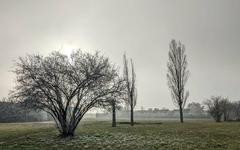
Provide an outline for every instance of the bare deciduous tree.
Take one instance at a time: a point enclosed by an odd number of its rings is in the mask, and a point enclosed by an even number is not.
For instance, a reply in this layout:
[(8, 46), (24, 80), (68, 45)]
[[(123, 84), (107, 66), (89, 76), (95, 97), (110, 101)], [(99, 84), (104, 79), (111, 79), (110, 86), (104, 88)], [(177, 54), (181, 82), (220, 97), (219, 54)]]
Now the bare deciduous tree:
[(232, 107), (231, 109), (231, 102), (227, 99), (229, 98), (222, 98), (221, 102), (222, 104), (223, 118), (224, 121), (229, 121), (230, 114), (232, 110), (231, 111)]
[(232, 104), (233, 118), (234, 120), (239, 121), (240, 121), (240, 101), (236, 101), (238, 102), (233, 102)]
[(112, 115), (112, 127), (116, 127), (116, 110), (118, 110), (122, 107), (120, 106), (121, 102), (118, 98), (114, 97), (113, 97), (109, 99), (108, 99), (103, 103), (105, 104), (101, 104), (107, 111), (111, 111)]
[(189, 109), (190, 113), (195, 114), (200, 114), (204, 112), (204, 105), (203, 107), (200, 103), (194, 102), (190, 103), (189, 103), (187, 107)]
[(216, 122), (220, 122), (223, 114), (223, 109), (222, 105), (223, 107), (222, 99), (224, 99), (220, 96), (212, 96), (210, 100), (209, 98), (205, 103), (207, 105), (209, 114), (213, 117)]
[(119, 78), (116, 82), (113, 83), (119, 86), (115, 86), (119, 89), (116, 89), (117, 93), (116, 91), (112, 96), (107, 99), (104, 99), (106, 100), (100, 102), (99, 105), (107, 110), (112, 112), (112, 127), (116, 127), (116, 110), (119, 110), (121, 107), (122, 102), (123, 102), (125, 91), (126, 86), (125, 85), (124, 79)]
[(20, 57), (16, 65), (16, 69), (14, 71), (17, 77), (17, 84), (13, 93), (13, 97), (20, 101), (24, 102), (29, 107), (34, 107), (48, 112), (54, 119), (62, 137), (73, 136), (74, 132), (85, 113), (99, 102), (111, 98), (111, 96), (117, 93), (120, 85), (114, 83), (118, 77), (118, 71), (110, 62), (108, 58), (101, 56), (97, 51), (95, 54), (85, 53), (80, 50), (76, 51), (73, 51), (70, 57), (64, 55), (59, 52), (54, 52), (45, 57), (40, 55), (29, 55), (25, 57)]
[(187, 59), (185, 52), (185, 47), (179, 40), (178, 44), (175, 40), (172, 40), (170, 44), (169, 56), (169, 60), (167, 64), (168, 70), (167, 76), (168, 82), (169, 87), (171, 91), (171, 95), (174, 103), (178, 108), (179, 106), (180, 118), (181, 123), (183, 123), (183, 110), (187, 100), (189, 96), (189, 91), (186, 92), (185, 90), (185, 86), (189, 76), (189, 72), (187, 69), (187, 64), (188, 66)]
[(126, 84), (126, 91), (127, 93), (126, 102), (130, 107), (130, 116), (131, 126), (135, 125), (134, 124), (134, 107), (136, 106), (137, 96), (136, 81), (136, 76), (134, 68), (134, 65), (132, 59), (130, 60), (131, 62), (131, 74), (129, 71), (128, 65), (128, 61), (125, 53), (124, 55), (124, 73), (123, 73)]

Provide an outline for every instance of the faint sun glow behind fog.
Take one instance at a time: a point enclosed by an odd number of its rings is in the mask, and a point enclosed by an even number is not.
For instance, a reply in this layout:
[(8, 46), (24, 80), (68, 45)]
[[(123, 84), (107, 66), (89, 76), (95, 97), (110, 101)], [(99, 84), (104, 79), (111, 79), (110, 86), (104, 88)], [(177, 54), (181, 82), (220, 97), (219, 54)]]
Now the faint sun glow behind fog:
[(72, 44), (65, 43), (67, 44), (62, 44), (59, 50), (60, 52), (68, 56), (70, 56), (72, 52), (73, 51), (81, 48), (78, 48), (80, 47)]

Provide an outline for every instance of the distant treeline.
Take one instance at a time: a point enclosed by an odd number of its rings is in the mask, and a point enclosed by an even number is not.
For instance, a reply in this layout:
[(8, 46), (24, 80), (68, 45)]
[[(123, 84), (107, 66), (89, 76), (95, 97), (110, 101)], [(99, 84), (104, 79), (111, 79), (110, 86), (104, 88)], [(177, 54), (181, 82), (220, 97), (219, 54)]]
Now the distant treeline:
[(0, 103), (0, 123), (13, 122), (29, 122), (42, 121), (46, 121), (51, 120), (51, 117), (47, 115), (48, 114), (42, 111), (37, 111), (30, 109), (28, 109), (24, 107), (19, 103), (3, 101), (1, 102)]
[(228, 99), (229, 98), (218, 96), (212, 96), (211, 98), (204, 102), (208, 109), (208, 112), (216, 122), (227, 121), (240, 121), (240, 101), (235, 101), (233, 102)]
[[(141, 110), (136, 110), (133, 117), (138, 118), (177, 118), (179, 117), (179, 110), (177, 109), (172, 110), (164, 108), (161, 109), (157, 108), (150, 108), (146, 110), (142, 108)], [(211, 117), (206, 109), (205, 111), (203, 106), (199, 103), (193, 103), (195, 102), (188, 104), (187, 108), (183, 110), (183, 113), (184, 117), (189, 118), (209, 118)], [(117, 116), (122, 119), (124, 118), (128, 118), (129, 114), (129, 111), (127, 110), (121, 110), (117, 112)], [(97, 113), (96, 116), (98, 118), (107, 118), (111, 117), (111, 114), (108, 112), (104, 112), (106, 113)]]
[[(142, 110), (136, 110), (134, 113), (134, 117), (137, 119), (141, 119), (156, 118), (154, 119), (160, 118), (158, 119), (165, 118), (179, 118), (179, 110), (167, 110), (169, 109), (163, 110), (162, 109), (158, 111)], [(201, 113), (190, 113), (188, 110), (184, 109), (183, 112), (184, 117), (187, 118), (210, 118), (210, 115), (205, 111)], [(124, 119), (129, 117), (129, 111), (117, 111), (117, 117), (120, 119)], [(96, 116), (98, 118), (106, 119), (107, 118), (111, 118), (111, 113), (106, 112), (104, 113), (97, 113)]]

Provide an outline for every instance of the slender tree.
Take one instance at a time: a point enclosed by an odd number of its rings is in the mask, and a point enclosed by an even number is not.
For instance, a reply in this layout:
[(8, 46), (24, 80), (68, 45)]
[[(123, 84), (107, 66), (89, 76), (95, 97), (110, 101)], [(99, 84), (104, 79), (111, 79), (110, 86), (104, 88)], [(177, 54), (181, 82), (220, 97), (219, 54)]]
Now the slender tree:
[(130, 118), (131, 126), (134, 126), (134, 109), (136, 105), (137, 97), (136, 80), (136, 76), (134, 68), (134, 65), (132, 59), (130, 60), (131, 62), (131, 72), (129, 72), (129, 68), (128, 61), (125, 53), (124, 55), (124, 73), (123, 73), (126, 84), (126, 94), (127, 92), (126, 101), (127, 104), (130, 108)]
[(117, 122), (116, 119), (116, 110), (120, 110), (121, 106), (121, 101), (118, 99), (114, 97), (111, 98), (106, 100), (105, 100), (104, 104), (102, 104), (100, 105), (108, 111), (112, 113), (112, 127), (116, 127)]
[(101, 101), (111, 98), (114, 94), (120, 92), (118, 91), (120, 84), (115, 84), (115, 82), (118, 77), (117, 69), (110, 63), (109, 59), (100, 55), (97, 51), (95, 54), (85, 53), (80, 50), (76, 51), (73, 51), (70, 57), (64, 55), (59, 52), (54, 52), (45, 57), (40, 55), (29, 55), (25, 57), (20, 57), (16, 65), (15, 71), (17, 78), (17, 84), (12, 95), (17, 100), (26, 104), (26, 106), (43, 110), (49, 113), (55, 121), (61, 136), (64, 137), (73, 136), (74, 132), (82, 118), (91, 108), (96, 106)]
[(189, 91), (186, 91), (185, 86), (189, 76), (189, 71), (187, 68), (188, 63), (187, 62), (187, 57), (185, 53), (185, 47), (179, 40), (178, 44), (175, 40), (172, 40), (169, 47), (170, 49), (168, 54), (169, 56), (169, 60), (167, 64), (168, 71), (167, 75), (168, 83), (171, 93), (172, 98), (175, 105), (179, 108), (180, 116), (180, 122), (183, 123), (183, 110), (187, 100), (189, 96)]
[(120, 110), (121, 106), (121, 105), (123, 102), (125, 91), (125, 87), (126, 89), (124, 79), (120, 78), (113, 84), (117, 84), (118, 89), (115, 90), (118, 91), (113, 94), (112, 95), (112, 96), (107, 99), (104, 100), (99, 103), (100, 107), (102, 107), (108, 111), (111, 111), (112, 113), (112, 127), (116, 127), (116, 110)]

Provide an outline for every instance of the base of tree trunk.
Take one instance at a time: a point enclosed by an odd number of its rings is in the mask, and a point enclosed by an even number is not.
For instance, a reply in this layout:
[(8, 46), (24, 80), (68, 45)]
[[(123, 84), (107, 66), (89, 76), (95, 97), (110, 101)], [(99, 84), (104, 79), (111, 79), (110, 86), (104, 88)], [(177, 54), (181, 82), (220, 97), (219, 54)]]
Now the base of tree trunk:
[(74, 137), (74, 133), (61, 133), (59, 136), (62, 138), (66, 138), (70, 137), (70, 138)]

